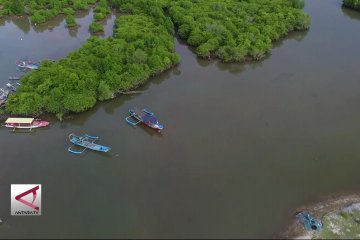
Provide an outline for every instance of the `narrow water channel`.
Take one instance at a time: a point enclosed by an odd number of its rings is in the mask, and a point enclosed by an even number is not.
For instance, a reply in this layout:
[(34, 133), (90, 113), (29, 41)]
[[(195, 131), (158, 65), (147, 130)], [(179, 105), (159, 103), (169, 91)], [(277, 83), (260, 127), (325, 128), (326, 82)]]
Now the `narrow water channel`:
[[(30, 133), (13, 133), (4, 128), (0, 128), (0, 218), (5, 222), (0, 228), (0, 237), (68, 237), (169, 238), (194, 237), (211, 238), (270, 237), (282, 230), (290, 219), (294, 208), (331, 194), (359, 191), (360, 143), (360, 69), (358, 65), (360, 34), (360, 13), (341, 8), (341, 0), (313, 1), (307, 0), (305, 10), (311, 17), (312, 23), (310, 31), (294, 33), (277, 43), (270, 55), (262, 61), (243, 64), (225, 64), (197, 59), (192, 51), (182, 41), (176, 40), (176, 49), (182, 58), (179, 66), (151, 80), (142, 89), (144, 94), (122, 97), (99, 104), (92, 110), (75, 116), (61, 123), (49, 116), (52, 127)], [(31, 26), (19, 20), (0, 22), (0, 78), (5, 79), (13, 73), (15, 60), (24, 56), (39, 59), (46, 58), (59, 59), (78, 47), (89, 37), (88, 28), (92, 18), (91, 12), (78, 17), (81, 27), (74, 33), (68, 32), (62, 19), (56, 19), (43, 29)], [(42, 183), (42, 217), (10, 217), (10, 183)], [(67, 136), (71, 133), (87, 133), (100, 136), (100, 142), (113, 148), (109, 154), (87, 153), (80, 157), (69, 154)], [(153, 110), (166, 129), (160, 134), (140, 126), (133, 128), (123, 121), (128, 109), (134, 106)], [(105, 35), (111, 35), (111, 26)]]

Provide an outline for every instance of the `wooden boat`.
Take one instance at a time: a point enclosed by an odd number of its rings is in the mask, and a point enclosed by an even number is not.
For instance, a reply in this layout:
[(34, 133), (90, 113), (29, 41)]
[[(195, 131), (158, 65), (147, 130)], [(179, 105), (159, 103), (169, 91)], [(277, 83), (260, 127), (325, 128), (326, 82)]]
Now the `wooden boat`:
[[(81, 154), (87, 149), (94, 150), (92, 151), (106, 152), (110, 151), (111, 148), (106, 146), (100, 145), (95, 143), (99, 138), (100, 137), (88, 135), (86, 134), (82, 136), (78, 136), (72, 133), (69, 135), (69, 139), (72, 144), (73, 142), (73, 145), (68, 148), (68, 151), (71, 153), (80, 155)], [(79, 151), (73, 150), (73, 147), (76, 146), (83, 148), (81, 151)]]
[(19, 60), (15, 62), (17, 63), (16, 64), (19, 68), (23, 69), (27, 69), (31, 70), (38, 69), (39, 67), (39, 66), (38, 62), (33, 61), (29, 60)]
[(46, 127), (47, 126), (50, 124), (49, 122), (38, 119), (30, 118), (8, 118), (6, 121), (4, 126), (8, 128), (13, 128), (13, 130), (18, 129), (28, 129), (32, 130), (34, 128)]
[[(155, 114), (151, 112), (145, 109), (144, 109), (140, 111), (136, 109), (130, 109), (129, 112), (130, 116), (126, 117), (125, 119), (127, 123), (133, 126), (135, 126), (140, 123), (142, 123), (149, 127), (159, 131), (162, 130), (163, 130), (164, 126), (161, 124), (159, 122), (154, 115)], [(132, 120), (135, 119), (136, 121)]]

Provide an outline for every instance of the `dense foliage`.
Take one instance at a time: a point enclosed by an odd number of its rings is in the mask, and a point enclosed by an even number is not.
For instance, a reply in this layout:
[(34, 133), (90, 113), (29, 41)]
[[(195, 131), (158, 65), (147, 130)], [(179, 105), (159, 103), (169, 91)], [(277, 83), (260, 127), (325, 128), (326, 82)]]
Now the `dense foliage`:
[(93, 22), (89, 25), (89, 28), (90, 32), (94, 33), (101, 32), (103, 31), (104, 27), (103, 25), (95, 21)]
[[(76, 24), (73, 18), (74, 10), (87, 8), (90, 3), (97, 3), (94, 13), (94, 21), (89, 27), (92, 32), (102, 31), (103, 26), (99, 23), (110, 11), (111, 6), (126, 14), (119, 16), (115, 23), (114, 36), (108, 39), (101, 39), (97, 37), (92, 37), (77, 51), (70, 54), (59, 62), (43, 61), (39, 70), (30, 73), (22, 79), (22, 84), (17, 92), (9, 97), (6, 107), (7, 112), (18, 114), (30, 114), (44, 111), (55, 114), (60, 118), (66, 112), (80, 112), (90, 108), (98, 101), (106, 100), (112, 97), (114, 92), (129, 90), (138, 86), (151, 76), (168, 69), (179, 61), (179, 57), (174, 51), (174, 41), (172, 35), (176, 24), (179, 36), (187, 40), (188, 44), (196, 47), (196, 51), (199, 56), (206, 57), (215, 56), (226, 61), (242, 61), (248, 57), (259, 59), (272, 48), (272, 42), (291, 31), (309, 28), (310, 21), (308, 16), (301, 11), (304, 5), (303, 1), (299, 0), (187, 0), (87, 0), (0, 0), (1, 11), (6, 11), (10, 14), (19, 14), (29, 7), (33, 21), (48, 19), (41, 14), (34, 14), (38, 11), (43, 12), (61, 12), (67, 15), (66, 22), (69, 27)], [(34, 2), (38, 3), (39, 7), (31, 6)]]
[(170, 67), (179, 61), (179, 57), (174, 52), (174, 39), (163, 26), (155, 24), (150, 17), (138, 15), (121, 16), (116, 21), (116, 28), (113, 38), (103, 39), (92, 37), (77, 51), (70, 54), (59, 62), (43, 61), (39, 70), (33, 72), (22, 79), (22, 84), (17, 93), (10, 96), (6, 106), (7, 111), (18, 114), (29, 114), (44, 111), (57, 114), (58, 117), (67, 112), (80, 112), (92, 107), (97, 101), (111, 98), (113, 92), (129, 90), (141, 84), (150, 77)]
[(65, 19), (66, 21), (67, 27), (73, 27), (77, 26), (75, 17), (72, 15), (67, 15)]
[[(1, 4), (0, 12), (0, 16), (11, 15), (21, 15), (26, 14), (30, 15), (30, 18), (33, 23), (42, 23), (68, 10), (79, 10), (88, 9), (90, 4), (95, 4), (98, 0), (0, 0), (0, 6)], [(67, 15), (71, 14), (66, 13)]]
[(220, 1), (216, 0), (177, 0), (175, 1), (169, 1), (169, 13), (173, 21), (178, 28), (178, 33), (181, 38), (186, 39), (188, 44), (196, 47), (197, 54), (202, 57), (209, 57), (213, 55), (225, 61), (241, 61), (248, 57), (258, 59), (264, 56), (264, 54), (272, 48), (272, 42), (292, 31), (306, 29), (309, 27), (310, 21), (309, 16), (303, 13), (301, 9), (305, 4), (299, 0), (243, 0), (245, 1), (231, 0)]
[(360, 10), (360, 0), (343, 0), (343, 5), (345, 6), (356, 10)]
[(102, 24), (99, 22), (102, 20), (111, 12), (109, 4), (107, 0), (100, 0), (98, 4), (94, 10), (94, 18), (92, 24), (90, 24), (89, 29), (92, 33), (102, 32), (104, 28)]

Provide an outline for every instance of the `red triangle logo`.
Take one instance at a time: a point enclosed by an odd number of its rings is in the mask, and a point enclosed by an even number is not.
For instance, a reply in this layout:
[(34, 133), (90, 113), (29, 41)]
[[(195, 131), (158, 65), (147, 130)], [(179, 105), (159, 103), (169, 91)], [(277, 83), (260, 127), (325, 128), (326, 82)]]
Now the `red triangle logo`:
[[(34, 204), (33, 203), (35, 202), (37, 194), (36, 191), (39, 190), (39, 186), (37, 186), (20, 194), (16, 196), (15, 197), (16, 200), (38, 211), (39, 211), (39, 206), (37, 206)], [(33, 195), (33, 201), (31, 203), (21, 198), (29, 194), (32, 193)]]

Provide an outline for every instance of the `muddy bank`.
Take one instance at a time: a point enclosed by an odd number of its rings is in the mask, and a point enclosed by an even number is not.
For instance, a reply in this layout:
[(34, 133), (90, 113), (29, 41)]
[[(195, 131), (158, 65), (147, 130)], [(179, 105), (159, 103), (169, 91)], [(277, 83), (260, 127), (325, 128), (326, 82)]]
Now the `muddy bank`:
[[(324, 227), (322, 231), (328, 231), (329, 227), (326, 223), (325, 218), (329, 218), (330, 214), (334, 216), (343, 214), (341, 212), (345, 210), (354, 204), (360, 204), (360, 194), (351, 194), (353, 195), (331, 196), (324, 200), (312, 205), (308, 206), (302, 206), (294, 210), (294, 213), (299, 211), (307, 211), (313, 216), (318, 219), (322, 221)], [(308, 239), (322, 238), (322, 233), (313, 231), (311, 232), (305, 230), (303, 225), (296, 219), (294, 214), (294, 217), (288, 229), (278, 235), (282, 238)], [(330, 227), (340, 228), (340, 226), (332, 226)], [(359, 232), (360, 235), (360, 229)]]

